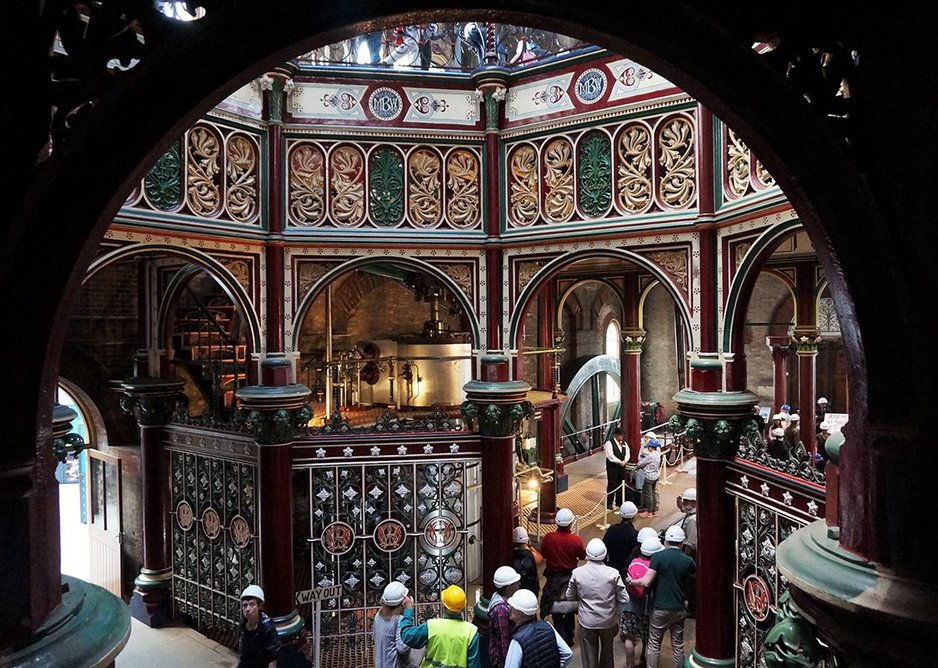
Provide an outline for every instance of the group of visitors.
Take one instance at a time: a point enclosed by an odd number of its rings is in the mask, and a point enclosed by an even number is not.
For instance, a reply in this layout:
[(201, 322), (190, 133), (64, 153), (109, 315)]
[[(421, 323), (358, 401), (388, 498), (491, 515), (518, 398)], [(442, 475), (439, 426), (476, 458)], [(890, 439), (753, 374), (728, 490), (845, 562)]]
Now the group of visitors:
[[(774, 414), (766, 427), (766, 451), (772, 457), (781, 461), (792, 460), (799, 462), (807, 461), (811, 458), (801, 436), (802, 423), (801, 416), (797, 413), (792, 413), (790, 405), (783, 403), (778, 413)], [(821, 471), (825, 468), (828, 458), (825, 446), (830, 434), (831, 424), (824, 419), (829, 411), (829, 402), (824, 396), (818, 399), (818, 406), (815, 418), (816, 424), (814, 439), (815, 450), (814, 463)]]
[(639, 502), (642, 508), (641, 517), (656, 517), (659, 509), (659, 496), (657, 487), (659, 478), (662, 458), (661, 451), (661, 442), (653, 431), (643, 437), (643, 442), (636, 463), (630, 464), (631, 450), (624, 437), (624, 430), (618, 426), (604, 445), (607, 481), (606, 504), (609, 509), (616, 510), (626, 501), (630, 500), (628, 496), (629, 487), (627, 483), (631, 477), (635, 489), (640, 492)]

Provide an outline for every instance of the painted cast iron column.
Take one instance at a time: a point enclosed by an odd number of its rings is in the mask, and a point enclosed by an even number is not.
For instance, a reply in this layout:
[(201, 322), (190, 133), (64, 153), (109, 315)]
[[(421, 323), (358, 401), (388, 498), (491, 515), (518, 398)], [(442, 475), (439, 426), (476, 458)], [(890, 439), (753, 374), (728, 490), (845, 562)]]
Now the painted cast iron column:
[(798, 395), (799, 405), (798, 409), (801, 419), (801, 440), (808, 451), (812, 454), (816, 452), (816, 442), (814, 438), (816, 394), (816, 362), (820, 337), (816, 329), (800, 329), (796, 327), (793, 334), (793, 339), (798, 365)]
[[(539, 495), (539, 511), (542, 522), (552, 522), (556, 511), (556, 496), (558, 492), (558, 475), (563, 475), (562, 466), (562, 458), (560, 454), (560, 414), (561, 400), (557, 398), (540, 404), (541, 416), (538, 439), (539, 445), (539, 467), (554, 471), (554, 480), (550, 483), (543, 485)], [(557, 471), (558, 461), (562, 469)], [(564, 475), (564, 486), (566, 483), (566, 476)]]
[(304, 385), (294, 383), (292, 364), (286, 358), (265, 359), (261, 364), (261, 385), (242, 387), (235, 392), (239, 402), (239, 416), (252, 427), (258, 448), (258, 484), (257, 497), (259, 524), (258, 532), (260, 584), (266, 594), (265, 609), (276, 626), (287, 651), (298, 652), (296, 641), (303, 628), (303, 620), (296, 609), (293, 554), (293, 521), (292, 444), (298, 429), (307, 424), (312, 415), (308, 402), (311, 391)]
[[(726, 493), (726, 465), (737, 453), (740, 435), (757, 427), (752, 411), (759, 398), (751, 392), (698, 391), (685, 388), (675, 396), (678, 415), (671, 417), (671, 427), (676, 432), (685, 430), (694, 447), (697, 464), (698, 517), (696, 646), (686, 661), (686, 666), (733, 666), (735, 662), (734, 570), (735, 566), (735, 507), (731, 497)], [(694, 360), (691, 367), (708, 364), (711, 360)], [(708, 368), (696, 378), (708, 379), (712, 370)]]
[(152, 627), (164, 626), (171, 618), (172, 559), (170, 554), (169, 519), (171, 495), (166, 455), (163, 445), (163, 429), (170, 421), (175, 411), (185, 400), (183, 393), (184, 382), (180, 380), (139, 377), (120, 382), (120, 390), (124, 395), (120, 401), (121, 408), (134, 417), (139, 427), (142, 529), (143, 535), (143, 566), (134, 581), (135, 587), (130, 603), (130, 610), (133, 617)]
[(772, 414), (777, 413), (782, 405), (788, 402), (788, 381), (787, 368), (791, 342), (790, 338), (786, 336), (767, 336), (766, 343), (772, 352), (773, 366), (773, 390), (774, 404), (772, 408)]
[(620, 335), (622, 343), (621, 352), (621, 374), (620, 383), (622, 414), (621, 419), (625, 433), (626, 441), (630, 448), (630, 460), (634, 462), (638, 460), (641, 441), (641, 383), (640, 368), (642, 347), (645, 340), (645, 330), (639, 329), (622, 329)]
[(466, 424), (477, 429), (480, 436), (482, 456), (482, 485), (484, 489), (482, 535), (483, 592), (488, 599), (493, 593), (492, 578), (496, 569), (510, 561), (513, 552), (511, 515), (514, 498), (513, 485), (515, 466), (515, 454), (514, 443), (523, 419), (533, 413), (533, 407), (526, 397), (531, 386), (524, 381), (508, 381), (509, 359), (502, 355), (492, 355), (481, 358), (481, 379), (471, 381), (464, 386), (467, 398), (460, 408)]

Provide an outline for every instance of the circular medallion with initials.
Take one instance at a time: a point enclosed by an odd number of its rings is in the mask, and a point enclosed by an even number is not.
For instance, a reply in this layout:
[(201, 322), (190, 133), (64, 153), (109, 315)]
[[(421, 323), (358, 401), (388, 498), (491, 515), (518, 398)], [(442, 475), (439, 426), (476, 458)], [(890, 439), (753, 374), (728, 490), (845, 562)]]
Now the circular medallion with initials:
[(176, 508), (176, 522), (183, 531), (187, 531), (191, 529), (193, 525), (194, 515), (191, 505), (186, 501), (181, 501)]
[(230, 523), (229, 529), (232, 541), (237, 547), (244, 548), (251, 541), (251, 532), (249, 524), (242, 516), (239, 515), (234, 517)]
[(767, 619), (771, 611), (772, 594), (766, 581), (759, 575), (754, 573), (746, 577), (742, 582), (743, 596), (746, 609), (756, 622), (762, 622)]
[(369, 109), (374, 116), (380, 120), (389, 121), (397, 117), (401, 112), (403, 108), (403, 101), (399, 93), (390, 88), (383, 87), (377, 89), (370, 95), (368, 103)]
[(202, 515), (202, 525), (204, 533), (208, 538), (213, 540), (218, 537), (221, 531), (221, 523), (218, 513), (212, 508), (207, 508)]
[(605, 74), (599, 69), (592, 68), (587, 70), (580, 75), (577, 80), (574, 88), (576, 96), (580, 101), (586, 104), (591, 104), (599, 100), (603, 95), (607, 86), (607, 80)]
[(445, 556), (455, 551), (458, 545), (459, 533), (457, 529), (456, 519), (449, 511), (439, 510), (430, 515), (424, 522), (421, 540), (426, 551), (434, 555)]
[(376, 526), (373, 534), (373, 538), (377, 547), (384, 552), (395, 552), (403, 546), (406, 536), (406, 528), (400, 521), (393, 519), (388, 519), (381, 522)]
[(320, 538), (324, 549), (330, 554), (335, 555), (341, 555), (346, 553), (351, 550), (354, 544), (354, 530), (350, 525), (343, 522), (333, 522), (324, 529)]

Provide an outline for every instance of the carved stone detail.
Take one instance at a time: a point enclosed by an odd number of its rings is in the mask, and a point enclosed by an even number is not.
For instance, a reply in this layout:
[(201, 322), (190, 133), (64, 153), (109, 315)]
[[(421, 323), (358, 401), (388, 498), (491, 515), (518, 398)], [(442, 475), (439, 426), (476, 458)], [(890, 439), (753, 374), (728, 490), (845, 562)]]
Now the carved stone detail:
[(517, 434), (523, 419), (533, 414), (533, 404), (528, 401), (512, 404), (479, 404), (469, 401), (465, 401), (460, 408), (465, 422), (471, 426), (475, 420), (478, 425), (478, 431), (482, 436), (497, 437), (505, 437)]

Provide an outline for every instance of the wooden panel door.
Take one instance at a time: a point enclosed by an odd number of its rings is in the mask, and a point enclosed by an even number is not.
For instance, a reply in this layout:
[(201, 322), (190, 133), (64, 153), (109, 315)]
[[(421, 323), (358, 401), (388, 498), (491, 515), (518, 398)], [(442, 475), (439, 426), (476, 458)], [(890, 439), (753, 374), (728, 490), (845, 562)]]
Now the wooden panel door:
[(90, 581), (106, 589), (117, 596), (121, 597), (121, 557), (120, 552), (121, 536), (121, 462), (119, 457), (94, 450), (85, 450), (88, 458), (87, 506), (89, 511)]

